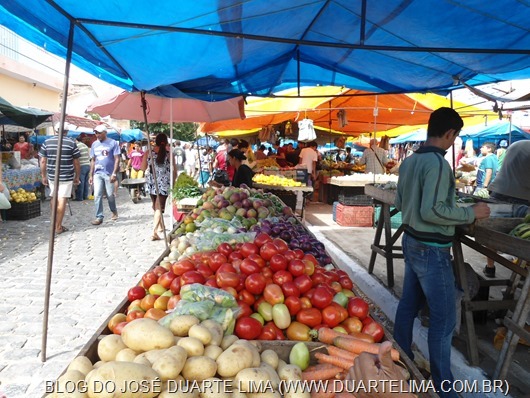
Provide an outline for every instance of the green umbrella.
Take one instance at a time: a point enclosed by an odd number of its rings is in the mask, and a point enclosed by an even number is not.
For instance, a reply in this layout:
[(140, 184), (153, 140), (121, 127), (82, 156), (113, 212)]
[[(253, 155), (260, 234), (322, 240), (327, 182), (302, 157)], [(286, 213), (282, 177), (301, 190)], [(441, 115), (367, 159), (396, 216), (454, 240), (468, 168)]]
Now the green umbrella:
[(0, 97), (0, 125), (17, 125), (33, 129), (50, 117), (54, 113), (33, 108), (23, 108), (14, 106), (4, 99)]

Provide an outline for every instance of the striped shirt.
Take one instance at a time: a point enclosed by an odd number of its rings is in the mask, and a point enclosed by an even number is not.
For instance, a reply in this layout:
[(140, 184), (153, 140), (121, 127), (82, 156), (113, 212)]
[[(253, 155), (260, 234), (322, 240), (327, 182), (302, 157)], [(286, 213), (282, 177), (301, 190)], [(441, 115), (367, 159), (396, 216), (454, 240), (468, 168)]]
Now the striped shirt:
[(81, 155), (79, 159), (80, 163), (80, 166), (89, 166), (90, 164), (89, 150), (88, 146), (81, 142), (76, 143)]
[[(81, 155), (74, 140), (69, 137), (63, 136), (62, 149), (60, 162), (59, 181), (73, 181), (74, 177), (74, 170), (73, 159), (79, 158)], [(57, 162), (58, 137), (52, 137), (44, 142), (39, 152), (39, 157), (47, 159), (47, 171), (48, 179), (55, 175), (55, 170)]]

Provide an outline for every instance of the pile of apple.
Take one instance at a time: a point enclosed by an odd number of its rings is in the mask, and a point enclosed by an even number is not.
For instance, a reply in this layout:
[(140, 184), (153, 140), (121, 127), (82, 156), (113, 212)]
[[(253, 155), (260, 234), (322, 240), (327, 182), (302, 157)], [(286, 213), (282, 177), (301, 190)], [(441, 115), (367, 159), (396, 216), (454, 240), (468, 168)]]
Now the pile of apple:
[(268, 340), (283, 339), (306, 341), (313, 340), (319, 327), (327, 327), (371, 341), (379, 342), (384, 336), (383, 328), (369, 316), (369, 306), (362, 298), (356, 297), (352, 291), (353, 283), (345, 271), (321, 266), (315, 256), (300, 249), (291, 250), (284, 240), (272, 237), (266, 233), (258, 233), (254, 241), (231, 246), (228, 242), (220, 244), (215, 251), (193, 253), (189, 257), (176, 261), (164, 261), (158, 266), (144, 274), (139, 285), (131, 288), (128, 293), (129, 305), (126, 314), (117, 314), (109, 323), (109, 330), (118, 335), (127, 323), (136, 318), (148, 318), (159, 320), (175, 307), (180, 299), (179, 295), (181, 287), (188, 284), (198, 283), (227, 291), (237, 299), (240, 309), (234, 332), (239, 338)]

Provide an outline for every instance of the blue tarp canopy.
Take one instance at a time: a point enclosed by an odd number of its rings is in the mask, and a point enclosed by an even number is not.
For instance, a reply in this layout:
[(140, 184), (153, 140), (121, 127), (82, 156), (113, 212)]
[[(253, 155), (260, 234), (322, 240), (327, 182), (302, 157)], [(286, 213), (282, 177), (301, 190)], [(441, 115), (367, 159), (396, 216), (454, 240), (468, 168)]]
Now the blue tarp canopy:
[(99, 0), (83, 1), (61, 0), (8, 0), (0, 4), (0, 24), (53, 53), (65, 58), (70, 28), (73, 23), (73, 63), (97, 77), (130, 91), (141, 90), (167, 97), (178, 97), (182, 92), (200, 99), (211, 101), (238, 95), (263, 95), (299, 85), (333, 85), (379, 93), (396, 92), (444, 91), (460, 81), (473, 85), (530, 77), (528, 20), (530, 3), (516, 0), (494, 1), (387, 0), (369, 1), (335, 0), (293, 0), (272, 2), (268, 0), (182, 0), (159, 0), (154, 3), (142, 0)]
[(140, 129), (125, 129), (121, 131), (120, 136), (120, 141), (124, 142), (139, 141), (140, 141), (147, 138), (144, 134)]
[(209, 146), (215, 149), (220, 145), (220, 143), (210, 136), (207, 136), (200, 138), (195, 141), (195, 144), (201, 147)]
[[(88, 135), (94, 135), (94, 133), (93, 132), (79, 131), (68, 131), (67, 136), (76, 139), (79, 135), (83, 134)], [(107, 137), (118, 141), (120, 140), (120, 135), (118, 132), (114, 131), (108, 131), (107, 133)]]
[[(487, 126), (481, 125), (476, 125), (471, 127), (465, 128), (461, 131), (460, 136), (465, 142), (468, 139), (473, 139), (473, 147), (479, 147), (486, 142), (492, 142), (497, 145), (501, 139), (509, 140), (511, 143), (524, 139), (530, 139), (530, 134), (506, 120), (502, 121), (497, 121), (492, 123)], [(410, 142), (425, 141), (427, 136), (427, 132), (425, 128), (422, 128), (388, 140), (390, 144), (396, 144)]]

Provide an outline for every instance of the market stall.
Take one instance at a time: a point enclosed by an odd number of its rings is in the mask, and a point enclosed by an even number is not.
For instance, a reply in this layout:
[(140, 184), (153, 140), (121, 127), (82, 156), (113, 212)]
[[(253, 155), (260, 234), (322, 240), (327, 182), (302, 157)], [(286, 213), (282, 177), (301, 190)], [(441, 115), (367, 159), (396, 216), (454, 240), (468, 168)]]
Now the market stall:
[(39, 188), (42, 184), (41, 174), (39, 168), (34, 166), (27, 166), (20, 169), (7, 169), (3, 171), (3, 179), (5, 183), (10, 189), (15, 190), (22, 188), (26, 190), (33, 190)]
[[(187, 388), (195, 382), (201, 388), (214, 377), (235, 378), (234, 387), (242, 387), (241, 381), (247, 372), (255, 384), (270, 381), (272, 396), (309, 397), (318, 386), (307, 384), (304, 391), (288, 394), (282, 387), (298, 381), (314, 381), (339, 387), (358, 352), (378, 350), (380, 341), (388, 340), (393, 343), (392, 357), (403, 374), (403, 389), (409, 381), (416, 386), (419, 397), (435, 397), (433, 390), (418, 387), (427, 382), (416, 366), (395, 343), (386, 326), (389, 322), (384, 315), (356, 285), (345, 272), (337, 268), (326, 255), (322, 244), (293, 216), (283, 216), (282, 204), (272, 195), (264, 194), (257, 190), (228, 188), (206, 192), (201, 199), (203, 203), (189, 213), (189, 217), (197, 221), (198, 230), (191, 234), (184, 233), (186, 222), (179, 224), (171, 234), (171, 244), (145, 273), (137, 285), (131, 287), (127, 296), (100, 327), (63, 374), (55, 388), (60, 388), (72, 377), (80, 377), (90, 392), (95, 380), (121, 386), (142, 380), (145, 387), (157, 377), (163, 381), (158, 388), (178, 389), (178, 380), (182, 380)], [(246, 194), (245, 200), (255, 203), (259, 213), (269, 215), (254, 223), (254, 212), (248, 212), (241, 218), (249, 220), (254, 234), (249, 235), (247, 230), (232, 234), (229, 229), (238, 225), (235, 217), (221, 221), (216, 216), (223, 215), (224, 194), (235, 202)], [(268, 284), (252, 284), (269, 268), (274, 271)], [(241, 246), (210, 240), (210, 232), (232, 241), (237, 238)], [(300, 308), (291, 305), (302, 299), (314, 300), (312, 308)], [(310, 250), (295, 247), (295, 239), (309, 243)], [(310, 299), (305, 295), (319, 278), (319, 283)], [(217, 396), (232, 396), (225, 384)], [(295, 254), (283, 267), (277, 260), (281, 257), (286, 259)], [(286, 241), (280, 238), (285, 231), (293, 238)], [(288, 294), (290, 288), (300, 289), (299, 294)], [(99, 360), (105, 361), (100, 369), (93, 366)], [(300, 280), (310, 281), (305, 287), (297, 285)], [(319, 319), (306, 316), (315, 312), (319, 313)], [(280, 274), (284, 279), (289, 275), (295, 279), (279, 281)], [(153, 397), (159, 394), (147, 393), (138, 396)], [(272, 201), (265, 212), (265, 200)], [(311, 329), (316, 327), (323, 323), (316, 334)], [(216, 309), (212, 312), (208, 309), (207, 302)], [(200, 272), (210, 272), (208, 279)], [(222, 226), (227, 228), (222, 232), (216, 230)], [(353, 332), (353, 328), (362, 328), (359, 332)], [(331, 330), (339, 325), (343, 329)], [(74, 373), (83, 370), (85, 375)]]

